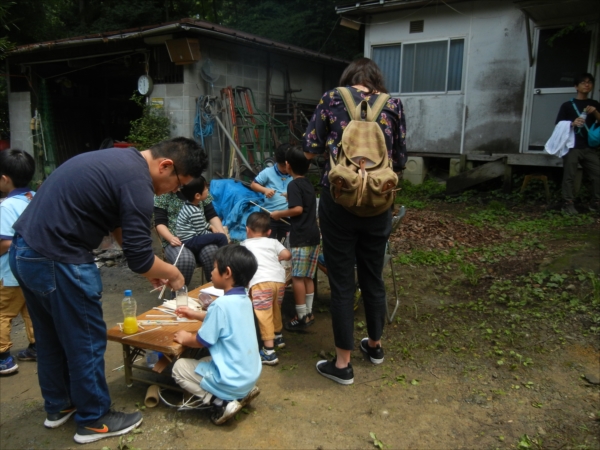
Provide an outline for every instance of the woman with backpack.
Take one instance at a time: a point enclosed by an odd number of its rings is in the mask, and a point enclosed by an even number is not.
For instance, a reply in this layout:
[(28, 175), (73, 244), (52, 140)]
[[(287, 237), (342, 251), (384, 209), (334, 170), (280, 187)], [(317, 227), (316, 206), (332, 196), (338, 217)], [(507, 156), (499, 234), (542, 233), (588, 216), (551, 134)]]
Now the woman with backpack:
[(368, 337), (361, 339), (360, 348), (373, 364), (381, 364), (384, 358), (381, 341), (385, 320), (386, 293), (382, 275), (385, 249), (391, 230), (391, 211), (398, 173), (402, 171), (406, 161), (405, 122), (402, 101), (388, 96), (380, 69), (371, 59), (361, 58), (351, 63), (342, 74), (339, 88), (332, 89), (323, 95), (307, 128), (303, 145), (306, 157), (310, 159), (319, 154), (327, 154), (318, 213), (331, 291), (331, 310), (336, 356), (332, 361), (322, 360), (315, 367), (320, 374), (341, 384), (353, 384), (354, 376), (350, 358), (354, 345), (354, 269), (355, 263), (364, 304)]

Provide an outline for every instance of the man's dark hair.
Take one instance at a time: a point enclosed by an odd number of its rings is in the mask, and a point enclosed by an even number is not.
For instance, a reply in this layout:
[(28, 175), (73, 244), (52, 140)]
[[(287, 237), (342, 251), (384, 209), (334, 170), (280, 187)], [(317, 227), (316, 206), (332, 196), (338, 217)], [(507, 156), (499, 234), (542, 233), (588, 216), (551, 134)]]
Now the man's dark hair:
[(258, 268), (258, 264), (256, 259), (250, 250), (238, 244), (230, 244), (219, 249), (215, 255), (215, 260), (219, 274), (224, 274), (229, 266), (234, 282), (234, 286), (248, 287), (248, 285)]
[(574, 86), (578, 85), (584, 81), (589, 79), (589, 82), (590, 80), (592, 84), (595, 84), (595, 80), (592, 74), (590, 73), (584, 73), (577, 75), (574, 79)]
[(150, 147), (151, 154), (154, 159), (162, 157), (172, 159), (178, 174), (182, 176), (191, 176), (195, 178), (199, 177), (206, 170), (208, 163), (208, 159), (201, 145), (190, 139), (182, 137), (179, 137), (163, 141)]
[(369, 93), (376, 91), (386, 93), (388, 92), (385, 86), (383, 74), (375, 62), (368, 58), (359, 58), (351, 63), (344, 71), (341, 76), (339, 84), (341, 86), (346, 86), (361, 85), (369, 89)]
[(248, 217), (246, 225), (249, 228), (254, 232), (263, 234), (264, 236), (270, 229), (270, 215), (265, 212), (252, 212)]
[(281, 164), (285, 164), (286, 159), (285, 158), (286, 152), (290, 147), (290, 145), (286, 143), (287, 144), (282, 144), (278, 146), (275, 152), (275, 158), (276, 162)]
[(8, 149), (0, 152), (0, 175), (4, 175), (10, 178), (15, 188), (22, 188), (27, 186), (32, 179), (35, 172), (35, 162), (32, 156), (28, 153), (22, 150), (16, 149)]
[(286, 155), (286, 161), (290, 166), (294, 174), (299, 175), (305, 175), (308, 171), (310, 165), (310, 161), (305, 156), (302, 147), (298, 146), (294, 146), (287, 150)]
[(194, 199), (195, 195), (198, 193), (202, 194), (206, 187), (207, 183), (204, 177), (200, 176), (191, 180), (190, 182), (182, 187), (180, 191), (183, 197), (191, 203)]

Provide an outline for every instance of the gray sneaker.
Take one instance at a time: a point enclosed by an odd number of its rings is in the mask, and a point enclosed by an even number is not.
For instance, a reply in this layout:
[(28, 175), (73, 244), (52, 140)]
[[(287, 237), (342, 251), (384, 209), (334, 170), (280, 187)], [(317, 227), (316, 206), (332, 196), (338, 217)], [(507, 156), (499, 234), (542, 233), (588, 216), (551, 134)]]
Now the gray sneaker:
[(577, 215), (578, 213), (577, 209), (574, 206), (574, 205), (573, 201), (565, 201), (562, 208), (561, 207), (561, 212), (568, 215)]

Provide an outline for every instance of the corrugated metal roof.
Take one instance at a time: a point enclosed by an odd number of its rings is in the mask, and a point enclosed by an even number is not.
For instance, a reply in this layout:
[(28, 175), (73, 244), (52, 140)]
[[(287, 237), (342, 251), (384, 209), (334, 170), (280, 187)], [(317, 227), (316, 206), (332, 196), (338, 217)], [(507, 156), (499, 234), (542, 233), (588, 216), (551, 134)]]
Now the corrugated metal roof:
[[(361, 16), (361, 15), (378, 13), (404, 9), (417, 8), (432, 5), (437, 5), (441, 3), (437, 0), (359, 0), (352, 2), (346, 2), (335, 6), (336, 13), (351, 16)], [(445, 3), (456, 3), (470, 0), (444, 0)]]
[(111, 42), (121, 40), (147, 37), (169, 32), (186, 31), (207, 35), (230, 41), (239, 41), (245, 44), (264, 48), (268, 48), (282, 52), (298, 54), (311, 58), (346, 64), (350, 61), (313, 51), (300, 47), (283, 43), (208, 22), (191, 19), (183, 19), (174, 22), (116, 31), (91, 34), (20, 46), (8, 53), (8, 56), (16, 54), (23, 54), (29, 52), (34, 52), (77, 45), (85, 45), (104, 42)]

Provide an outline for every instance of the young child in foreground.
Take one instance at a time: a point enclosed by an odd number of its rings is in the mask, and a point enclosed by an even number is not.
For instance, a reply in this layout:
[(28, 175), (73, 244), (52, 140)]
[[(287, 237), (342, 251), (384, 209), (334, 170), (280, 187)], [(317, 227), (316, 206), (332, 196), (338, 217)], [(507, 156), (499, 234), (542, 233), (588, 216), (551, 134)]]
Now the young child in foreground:
[(187, 307), (178, 307), (175, 312), (179, 317), (202, 320), (203, 324), (196, 334), (181, 330), (175, 333), (174, 341), (188, 347), (196, 348), (207, 347), (212, 355), (199, 360), (184, 358), (177, 360), (172, 371), (174, 379), (183, 389), (196, 396), (203, 406), (212, 406), (211, 421), (218, 426), (231, 418), (260, 393), (259, 387), (255, 386), (262, 369), (250, 300), (246, 294), (245, 289), (257, 270), (257, 261), (249, 250), (239, 245), (229, 245), (219, 249), (215, 255), (215, 259), (212, 280), (214, 286), (225, 291), (224, 295), (210, 304), (207, 311), (194, 311)]
[(270, 217), (268, 213), (260, 212), (254, 212), (247, 218), (246, 233), (248, 238), (240, 244), (249, 249), (257, 259), (258, 267), (256, 273), (250, 282), (250, 294), (255, 314), (258, 320), (263, 347), (260, 351), (262, 364), (275, 365), (279, 362), (275, 349), (275, 345), (279, 348), (285, 347), (282, 334), (281, 304), (284, 297), (286, 276), (285, 270), (279, 261), (292, 259), (292, 255), (278, 240), (268, 238), (272, 232), (270, 228)]
[[(250, 187), (253, 191), (264, 194), (266, 198), (264, 206), (267, 210), (272, 211), (286, 210), (288, 206), (286, 195), (287, 195), (287, 188), (292, 179), (286, 168), (285, 157), (286, 151), (290, 148), (290, 144), (281, 144), (274, 153), (276, 164), (261, 171), (255, 178)], [(278, 220), (271, 220), (270, 223), (271, 232), (270, 237), (276, 239), (281, 242), (290, 230), (290, 225)]]
[(314, 316), (311, 311), (314, 297), (314, 287), (313, 278), (315, 274), (319, 252), (320, 234), (316, 218), (316, 200), (315, 191), (311, 183), (304, 176), (308, 171), (310, 161), (305, 157), (301, 147), (292, 147), (286, 153), (286, 169), (294, 177), (288, 186), (287, 193), (289, 209), (281, 211), (272, 212), (271, 217), (276, 220), (286, 217), (290, 217), (291, 226), (290, 239), (290, 244), (292, 256), (292, 281), (297, 314), (295, 318), (285, 324), (285, 328), (290, 331), (302, 330), (314, 323)]
[(181, 188), (181, 193), (186, 200), (179, 213), (176, 226), (177, 236), (184, 245), (194, 253), (197, 261), (199, 260), (199, 255), (201, 251), (205, 246), (213, 244), (222, 247), (228, 244), (227, 236), (222, 233), (212, 233), (210, 229), (210, 225), (206, 220), (203, 207), (199, 204), (209, 196), (208, 185), (206, 181), (202, 176), (194, 179)]
[(35, 193), (27, 187), (35, 172), (35, 163), (32, 156), (23, 150), (9, 149), (0, 152), (0, 191), (7, 194), (7, 198), (0, 204), (0, 374), (4, 375), (17, 371), (18, 367), (10, 353), (12, 345), (10, 338), (12, 320), (20, 313), (24, 321), (27, 337), (30, 343), (29, 347), (17, 353), (17, 359), (24, 361), (36, 361), (37, 355), (32, 322), (26, 306), (23, 293), (9, 266), (8, 253), (15, 232), (12, 226), (28, 205)]

